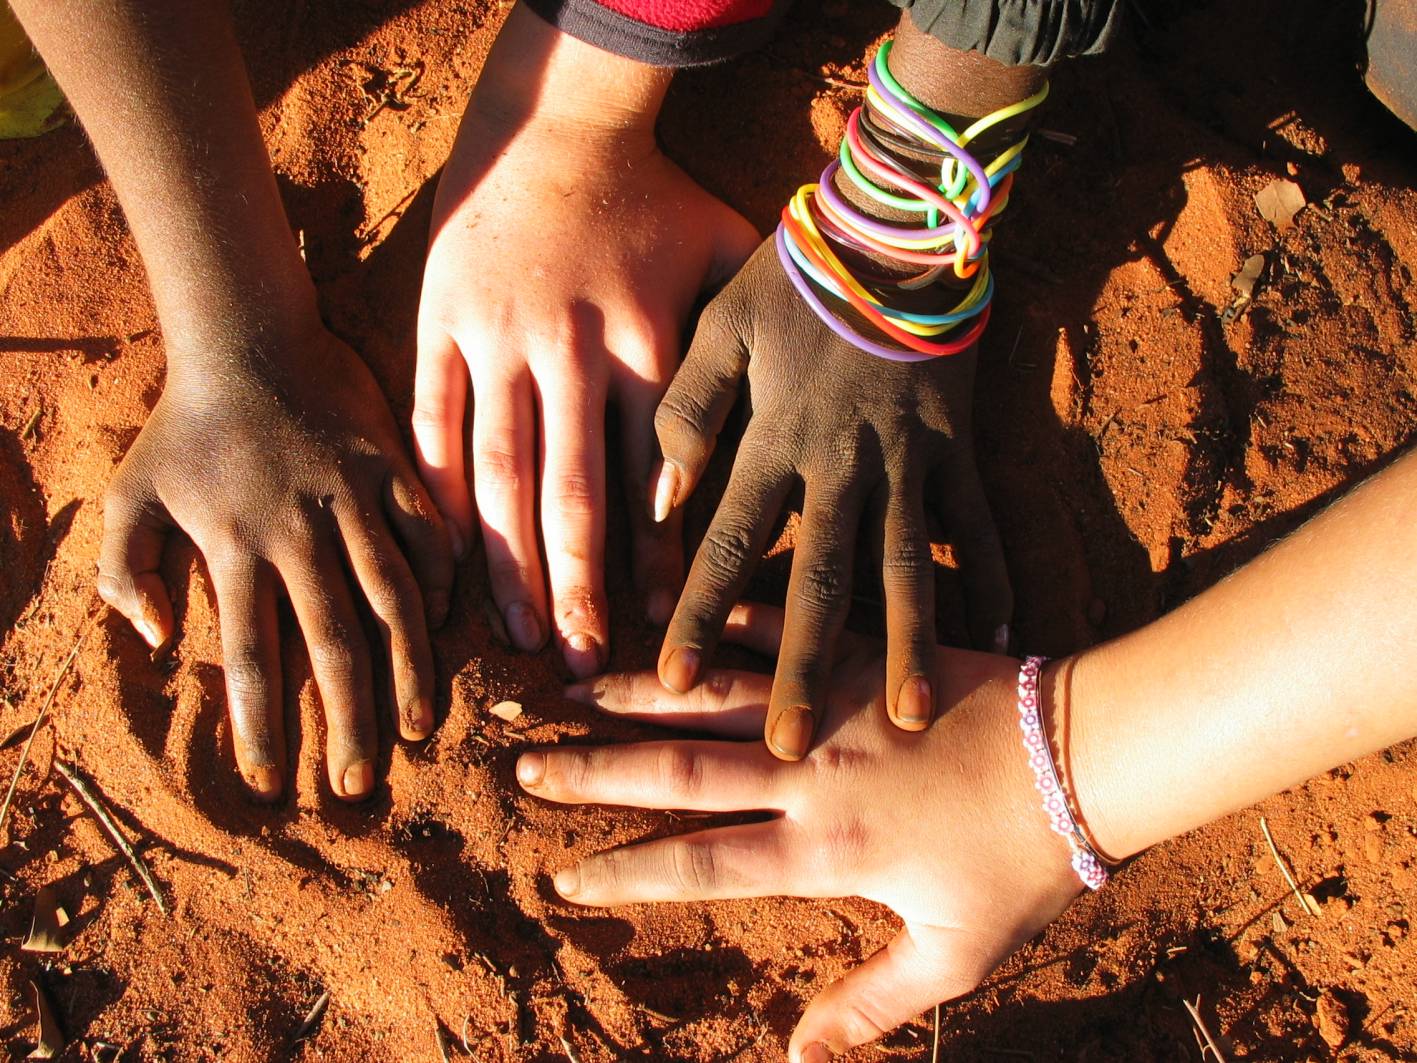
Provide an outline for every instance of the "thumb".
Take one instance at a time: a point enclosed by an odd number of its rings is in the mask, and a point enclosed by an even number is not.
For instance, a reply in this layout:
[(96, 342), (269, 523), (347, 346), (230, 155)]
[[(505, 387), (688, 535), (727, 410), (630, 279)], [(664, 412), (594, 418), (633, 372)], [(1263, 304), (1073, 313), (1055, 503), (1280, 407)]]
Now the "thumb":
[(890, 944), (819, 995), (808, 1007), (788, 1043), (790, 1063), (825, 1063), (832, 1055), (875, 1040), (938, 1003), (971, 991), (996, 965), (963, 930), (908, 925)]
[(702, 313), (688, 352), (655, 413), (654, 423), (663, 459), (658, 468), (650, 494), (653, 519), (660, 523), (691, 495), (711, 457), (717, 437), (737, 397), (738, 385), (749, 361), (747, 350), (731, 321), (724, 292), (712, 301)]
[(154, 650), (166, 644), (174, 633), (173, 614), (166, 587), (158, 571), (170, 520), (160, 502), (128, 484), (121, 471), (105, 498), (103, 535), (98, 566), (97, 588), (104, 601), (124, 616)]

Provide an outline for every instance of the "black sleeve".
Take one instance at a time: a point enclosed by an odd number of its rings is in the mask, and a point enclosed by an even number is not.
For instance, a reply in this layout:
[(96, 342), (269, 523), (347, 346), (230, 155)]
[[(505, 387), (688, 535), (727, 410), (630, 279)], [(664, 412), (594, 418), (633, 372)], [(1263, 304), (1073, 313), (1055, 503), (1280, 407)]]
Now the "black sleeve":
[(1007, 65), (1048, 65), (1063, 59), (1101, 52), (1106, 48), (1120, 19), (1121, 0), (890, 0), (897, 7), (908, 8), (917, 27), (955, 49), (976, 51)]

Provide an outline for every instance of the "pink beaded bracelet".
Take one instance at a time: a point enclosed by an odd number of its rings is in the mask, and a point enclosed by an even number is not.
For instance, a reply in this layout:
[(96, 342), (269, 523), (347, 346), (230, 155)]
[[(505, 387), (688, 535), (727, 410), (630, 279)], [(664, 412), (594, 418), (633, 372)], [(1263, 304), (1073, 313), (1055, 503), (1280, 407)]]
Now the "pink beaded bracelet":
[(1072, 853), (1071, 865), (1084, 885), (1091, 890), (1097, 890), (1107, 882), (1109, 876), (1106, 867), (1079, 827), (1063, 791), (1050, 745), (1043, 726), (1040, 676), (1045, 657), (1031, 656), (1024, 659), (1019, 672), (1017, 703), (1024, 746), (1035, 775), (1035, 785), (1043, 799), (1042, 806), (1053, 830), (1067, 839)]

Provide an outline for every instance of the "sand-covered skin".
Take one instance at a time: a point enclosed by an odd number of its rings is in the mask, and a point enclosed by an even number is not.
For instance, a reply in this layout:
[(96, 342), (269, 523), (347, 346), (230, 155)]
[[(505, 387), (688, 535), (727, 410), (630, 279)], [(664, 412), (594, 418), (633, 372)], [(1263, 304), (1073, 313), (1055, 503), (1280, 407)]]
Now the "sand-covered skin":
[[(323, 730), (297, 633), (285, 618), (295, 796), (274, 810), (249, 802), (233, 769), (211, 585), (190, 546), (175, 542), (165, 570), (178, 604), (182, 641), (158, 662), (92, 592), (104, 484), (162, 388), (162, 349), (137, 252), (81, 134), (73, 128), (0, 149), (0, 733), (32, 721), (77, 639), (84, 639), (32, 759), (42, 772), (57, 754), (80, 765), (143, 851), (174, 911), (165, 919), (58, 774), (25, 774), (0, 853), (0, 1031), (12, 1058), (28, 1053), (35, 1035), (28, 982), (43, 984), (72, 1042), (65, 1058), (186, 1059), (439, 1060), (438, 1038), (479, 1060), (777, 1060), (803, 1003), (894, 933), (894, 917), (868, 902), (769, 900), (592, 912), (557, 901), (545, 873), (589, 851), (684, 826), (682, 817), (557, 808), (520, 795), (511, 776), (515, 752), (532, 743), (634, 736), (563, 700), (552, 656), (525, 659), (497, 644), (488, 625), (480, 557), (462, 567), (452, 620), (436, 639), (442, 686), (440, 731), (421, 747), (387, 742), (377, 798), (352, 809), (331, 798), (320, 767)], [(1134, 627), (1217, 580), (1400, 450), (1417, 427), (1416, 138), (1366, 97), (1352, 61), (1361, 4), (1184, 5), (1153, 0), (1110, 57), (1058, 72), (1043, 126), (1078, 137), (1074, 149), (1035, 142), (998, 244), (999, 301), (981, 360), (977, 443), (1018, 589), (1017, 641), (1032, 652), (1062, 653)], [(1382, 1060), (1417, 1056), (1417, 752), (1407, 743), (1147, 853), (1024, 950), (970, 999), (944, 1008), (944, 1059), (1176, 1060), (1200, 1057), (1182, 1000), (1195, 1002), (1234, 1060)], [(483, 0), (362, 4), (242, 0), (236, 8), (273, 157), (331, 327), (367, 356), (402, 423), (410, 404), (414, 318), (433, 181), (504, 8)], [(769, 49), (724, 68), (681, 75), (666, 107), (661, 138), (673, 158), (766, 230), (788, 193), (821, 170), (864, 73), (858, 58), (893, 22), (887, 5), (801, 2)], [(63, 955), (20, 953), (35, 892), (48, 883), (73, 917)], [(646, 665), (658, 647), (627, 586), (613, 587), (616, 666)], [(1252, 196), (1277, 176), (1297, 180), (1309, 203), (1283, 238), (1257, 213)], [(928, 1059), (927, 1015), (854, 1059)], [(1227, 325), (1231, 275), (1254, 253), (1269, 257), (1253, 306)], [(1322, 914), (1305, 916), (1274, 865), (1258, 825), (1260, 814)], [(962, 634), (954, 575), (941, 567), (942, 639)], [(756, 587), (780, 595), (789, 556), (779, 548)], [(294, 1044), (303, 1018), (324, 991), (329, 1007), (308, 1040)], [(877, 590), (863, 583), (858, 626), (871, 629)], [(526, 706), (511, 723), (486, 711), (505, 698)], [(19, 755), (0, 752), (6, 782)]]

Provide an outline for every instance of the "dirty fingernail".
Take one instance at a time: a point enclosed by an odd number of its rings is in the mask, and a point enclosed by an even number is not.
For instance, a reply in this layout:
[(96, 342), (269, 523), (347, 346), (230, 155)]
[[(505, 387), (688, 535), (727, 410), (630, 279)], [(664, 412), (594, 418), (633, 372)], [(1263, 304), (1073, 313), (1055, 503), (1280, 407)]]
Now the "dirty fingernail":
[(701, 664), (701, 656), (698, 650), (688, 647), (681, 647), (674, 650), (665, 662), (662, 674), (663, 683), (674, 692), (687, 693), (697, 682)]
[(409, 738), (416, 741), (426, 738), (433, 731), (434, 721), (433, 713), (430, 706), (420, 703), (409, 708), (406, 713), (405, 733)]
[(275, 798), (280, 792), (282, 785), (281, 773), (273, 765), (252, 767), (246, 774), (247, 783), (258, 797), (269, 800)]
[(649, 593), (646, 604), (646, 610), (647, 616), (651, 623), (657, 626), (664, 626), (671, 618), (675, 604), (675, 597), (672, 592), (664, 588), (659, 588)]
[(531, 608), (524, 603), (514, 603), (506, 609), (505, 619), (512, 642), (517, 648), (525, 652), (533, 652), (540, 648), (543, 638), (540, 624)]
[(136, 629), (147, 644), (154, 650), (160, 648), (162, 641), (160, 634), (155, 624), (147, 618), (140, 618), (133, 623)]
[(817, 1042), (808, 1045), (803, 1051), (800, 1058), (801, 1063), (828, 1063), (831, 1057), (830, 1051), (824, 1044)]
[(554, 887), (561, 896), (566, 897), (574, 896), (580, 888), (580, 876), (577, 868), (568, 868), (557, 872), (553, 879)]
[(599, 644), (593, 637), (584, 633), (574, 633), (565, 639), (564, 656), (567, 666), (576, 678), (583, 679), (593, 675), (601, 670), (602, 664)]
[(516, 766), (516, 774), (519, 782), (524, 786), (536, 786), (544, 779), (546, 759), (545, 755), (539, 752), (529, 752), (522, 755), (519, 759)]
[(343, 776), (344, 797), (363, 797), (373, 788), (374, 766), (371, 760), (362, 760), (348, 767)]
[(924, 676), (912, 676), (903, 683), (897, 697), (896, 714), (900, 721), (907, 724), (921, 724), (928, 723), (932, 715), (933, 709), (931, 684)]
[(1004, 624), (995, 629), (993, 643), (993, 652), (997, 654), (1007, 654), (1010, 641), (1010, 625)]
[(655, 488), (653, 501), (654, 507), (653, 516), (655, 523), (661, 523), (667, 518), (675, 503), (679, 480), (679, 468), (673, 461), (665, 460), (661, 464)]
[(814, 731), (814, 720), (810, 710), (804, 707), (793, 707), (781, 712), (774, 724), (768, 739), (769, 744), (778, 755), (788, 760), (797, 760), (806, 755)]

